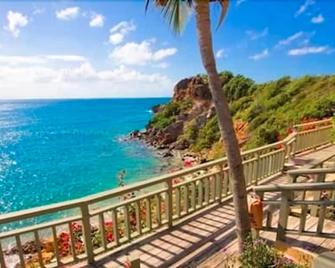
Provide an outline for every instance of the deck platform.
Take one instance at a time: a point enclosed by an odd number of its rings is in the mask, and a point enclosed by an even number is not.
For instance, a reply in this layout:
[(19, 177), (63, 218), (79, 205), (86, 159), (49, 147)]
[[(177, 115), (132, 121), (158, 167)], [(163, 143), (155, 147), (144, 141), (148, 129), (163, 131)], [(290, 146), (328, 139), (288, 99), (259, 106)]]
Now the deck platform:
[[(131, 257), (136, 256), (140, 258), (141, 268), (148, 267), (222, 267), (222, 262), (226, 255), (237, 251), (237, 245), (235, 233), (234, 208), (231, 197), (230, 198), (220, 204), (215, 204), (194, 216), (178, 224), (171, 229), (160, 230), (155, 234), (133, 243), (129, 243), (125, 248), (118, 252), (104, 256), (96, 262), (95, 267), (124, 267), (124, 263)], [(335, 240), (317, 237), (312, 237), (287, 235), (287, 241), (290, 245), (303, 248), (316, 253), (320, 253), (327, 251), (335, 250)], [(331, 159), (335, 153), (335, 144), (316, 151), (312, 151), (297, 156), (295, 163), (305, 167), (306, 163), (315, 163)], [(270, 182), (276, 184), (289, 182), (289, 177), (285, 174), (273, 178)], [(317, 222), (316, 218), (308, 216), (306, 228), (311, 229), (316, 228)], [(265, 238), (271, 241), (275, 241), (276, 233), (272, 232), (261, 232), (261, 237)], [(328, 220), (326, 226), (327, 230), (335, 233), (335, 221)], [(289, 216), (289, 226), (295, 227), (298, 223), (298, 217)], [(71, 266), (72, 267), (93, 267), (82, 263)], [(334, 175), (327, 177), (327, 180), (335, 180)], [(278, 213), (274, 213), (274, 223), (278, 217)]]

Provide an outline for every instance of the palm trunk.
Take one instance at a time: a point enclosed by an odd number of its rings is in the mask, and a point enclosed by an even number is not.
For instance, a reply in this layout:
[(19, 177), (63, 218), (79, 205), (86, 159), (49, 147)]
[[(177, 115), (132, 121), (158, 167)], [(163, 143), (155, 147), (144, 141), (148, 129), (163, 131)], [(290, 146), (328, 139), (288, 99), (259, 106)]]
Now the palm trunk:
[(231, 174), (230, 180), (234, 203), (236, 224), (239, 247), (240, 252), (242, 252), (244, 242), (250, 234), (250, 223), (248, 215), (247, 198), (246, 186), (245, 181), (241, 156), (238, 141), (235, 132), (227, 101), (224, 94), (219, 76), (216, 68), (216, 64), (213, 51), (212, 44), (209, 4), (209, 0), (195, 0), (196, 21), (198, 40), (202, 61), (208, 75), (209, 85), (216, 110), (220, 130), (223, 141), (225, 153), (226, 153)]

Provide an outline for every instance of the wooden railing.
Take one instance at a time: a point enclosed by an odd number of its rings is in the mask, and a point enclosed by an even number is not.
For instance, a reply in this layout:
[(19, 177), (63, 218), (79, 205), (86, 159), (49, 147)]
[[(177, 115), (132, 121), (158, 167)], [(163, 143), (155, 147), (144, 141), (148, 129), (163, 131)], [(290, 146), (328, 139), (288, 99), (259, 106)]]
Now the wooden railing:
[(315, 148), (323, 145), (328, 143), (331, 138), (333, 125), (332, 127), (332, 119), (326, 119), (320, 121), (303, 124), (295, 125), (294, 128), (296, 131), (296, 138), (294, 152), (296, 153)]
[[(294, 183), (275, 185), (269, 185), (257, 186), (253, 188), (256, 194), (262, 199), (265, 206), (268, 205), (266, 216), (266, 223), (262, 230), (277, 231), (277, 240), (285, 240), (285, 234), (299, 234), (331, 238), (335, 238), (335, 234), (332, 232), (326, 232), (324, 231), (326, 212), (332, 211), (331, 215), (334, 216), (335, 206), (335, 182), (314, 182), (310, 183)], [(334, 169), (301, 170), (301, 175), (312, 175), (317, 174), (323, 177), (327, 174), (331, 174), (335, 173), (335, 169)], [(288, 220), (292, 209), (298, 209), (300, 208), (300, 215), (297, 217), (300, 221), (296, 228), (292, 225), (288, 229)], [(315, 230), (306, 230), (306, 220), (309, 213), (312, 216), (318, 217), (318, 222)], [(274, 207), (280, 208), (279, 212), (278, 223), (276, 227), (272, 227), (272, 215), (274, 211)], [(271, 198), (275, 193), (279, 193), (279, 199), (275, 198), (276, 199)]]
[[(106, 252), (120, 250), (124, 244), (128, 243), (165, 226), (171, 227), (188, 216), (215, 203), (220, 202), (231, 195), (230, 184), (230, 174), (226, 157), (211, 162), (138, 183), (74, 200), (36, 208), (0, 215), (0, 225), (11, 229), (0, 233), (0, 268), (8, 267), (8, 253), (16, 255), (21, 267), (40, 267), (53, 266), (58, 267), (65, 264), (75, 263), (86, 259), (90, 264), (95, 261), (96, 256)], [(251, 150), (242, 152), (243, 164), (247, 186), (257, 185), (260, 181), (270, 176), (276, 175), (282, 172), (285, 160), (296, 152), (296, 141), (306, 137), (299, 132), (292, 134), (282, 141)], [(317, 139), (307, 139), (298, 149), (313, 148), (320, 144)], [(326, 137), (330, 137), (323, 128), (315, 128), (310, 131)], [(11, 248), (13, 252), (4, 251), (7, 244), (12, 244)], [(26, 244), (34, 248), (28, 252)]]

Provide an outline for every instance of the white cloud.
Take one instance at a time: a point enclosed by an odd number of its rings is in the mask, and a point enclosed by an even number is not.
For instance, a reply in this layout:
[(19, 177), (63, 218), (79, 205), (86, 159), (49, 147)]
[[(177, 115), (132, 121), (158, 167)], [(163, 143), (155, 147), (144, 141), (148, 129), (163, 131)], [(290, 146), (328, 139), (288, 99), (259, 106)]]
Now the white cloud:
[(302, 56), (310, 54), (322, 54), (326, 53), (328, 54), (333, 52), (333, 50), (327, 46), (311, 46), (307, 47), (303, 47), (289, 50), (288, 53), (288, 55), (293, 56)]
[(220, 49), (216, 52), (215, 57), (216, 55), (216, 58), (220, 59), (218, 58), (223, 58), (227, 55), (225, 55), (225, 50), (224, 49)]
[(289, 45), (294, 41), (301, 38), (304, 34), (305, 33), (301, 31), (299, 32), (298, 32), (290, 36), (285, 39), (279, 41), (277, 45), (278, 46), (285, 46)]
[(136, 30), (136, 25), (132, 22), (134, 21), (123, 21), (119, 23), (111, 28), (110, 31), (109, 42), (114, 45), (117, 45), (124, 41), (125, 36), (130, 32)]
[(28, 22), (28, 17), (23, 15), (22, 13), (16, 12), (10, 10), (7, 14), (7, 25), (3, 28), (6, 30), (10, 32), (14, 37), (18, 37), (20, 33), (20, 28), (27, 26)]
[(323, 23), (325, 19), (324, 18), (322, 14), (317, 15), (319, 16), (312, 17), (311, 22), (315, 24), (319, 24)]
[(256, 40), (264, 37), (268, 35), (268, 28), (264, 28), (262, 31), (258, 32), (252, 30), (246, 31), (246, 33), (249, 37), (252, 40)]
[(92, 27), (103, 27), (105, 18), (104, 17), (103, 15), (99, 14), (95, 14), (91, 16), (91, 21), (90, 19), (89, 26)]
[(74, 19), (79, 15), (80, 9), (79, 7), (70, 7), (60, 10), (56, 11), (56, 17), (61, 20), (70, 20)]
[(73, 67), (60, 67), (40, 65), (22, 65), (16, 66), (0, 65), (0, 84), (4, 90), (0, 90), (0, 98), (68, 98), (111, 97), (125, 97), (166, 96), (170, 95), (173, 84), (171, 80), (165, 75), (158, 73), (144, 73), (127, 67), (122, 65), (112, 69), (97, 70), (88, 62), (82, 62)]
[(118, 63), (122, 64), (131, 65), (146, 65), (146, 64), (160, 61), (168, 57), (173, 55), (177, 52), (177, 48), (167, 48), (156, 50), (156, 51), (152, 48), (153, 40), (145, 40), (140, 43), (130, 42), (123, 45), (115, 47), (112, 51), (109, 56), (110, 58)]
[(265, 49), (261, 52), (256, 54), (249, 57), (249, 59), (251, 59), (257, 61), (268, 57), (269, 55), (269, 50), (267, 49)]
[(236, 6), (240, 6), (242, 3), (246, 2), (246, 0), (237, 0), (236, 2)]
[(14, 56), (0, 55), (0, 64), (11, 65), (9, 66), (20, 65), (37, 65), (46, 64), (51, 61), (70, 62), (84, 62), (88, 60), (85, 57), (77, 55), (48, 55), (26, 56)]
[(299, 8), (295, 14), (295, 18), (296, 17), (302, 14), (311, 6), (315, 4), (315, 0), (305, 0), (305, 1)]

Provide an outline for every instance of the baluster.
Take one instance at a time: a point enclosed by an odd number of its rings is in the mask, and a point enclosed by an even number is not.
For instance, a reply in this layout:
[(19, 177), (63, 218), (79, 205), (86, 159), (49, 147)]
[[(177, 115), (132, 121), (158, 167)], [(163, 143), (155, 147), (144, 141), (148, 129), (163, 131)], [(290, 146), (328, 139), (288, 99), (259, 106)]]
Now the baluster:
[(68, 225), (70, 236), (71, 250), (73, 258), (74, 261), (78, 259), (77, 258), (75, 250), (75, 241), (74, 241), (75, 239), (73, 234), (73, 230), (71, 222), (69, 222)]
[(209, 180), (207, 176), (205, 179), (204, 177), (205, 192), (205, 206), (208, 205), (209, 201)]
[(260, 179), (261, 167), (261, 161), (260, 154), (261, 153), (257, 152), (256, 157), (256, 169), (255, 167), (256, 173), (255, 180), (254, 182), (256, 186), (258, 182), (259, 177)]
[(191, 207), (194, 212), (196, 209), (196, 187), (195, 182), (191, 182), (191, 192), (192, 190), (191, 199)]
[(37, 249), (38, 259), (38, 260), (40, 267), (44, 268), (45, 267), (43, 261), (43, 259), (41, 251), (41, 244), (38, 232), (38, 230), (35, 230), (34, 232), (34, 236)]
[(162, 218), (161, 220), (161, 199), (160, 194), (157, 194), (155, 197), (156, 201), (157, 211), (156, 209), (157, 215), (156, 215), (158, 227), (159, 226), (161, 225)]
[(166, 212), (168, 224), (169, 228), (173, 226), (173, 190), (172, 179), (170, 179), (165, 183), (167, 183), (167, 187), (168, 187), (166, 195)]
[(318, 217), (319, 216), (317, 228), (317, 234), (321, 234), (323, 230), (325, 215), (326, 209), (326, 205), (322, 204), (324, 205), (321, 205), (319, 212), (319, 213)]
[(16, 242), (18, 250), (18, 253), (20, 261), (21, 268), (24, 268), (25, 267), (25, 263), (23, 251), (21, 242), (20, 235), (15, 235)]
[(268, 165), (266, 165), (266, 170), (267, 168), (266, 175), (267, 176), (272, 175), (273, 173), (272, 169), (273, 167), (273, 154), (272, 154), (268, 156)]
[(223, 187), (222, 185), (223, 189), (223, 194), (225, 198), (228, 194), (228, 185), (229, 183), (228, 178), (228, 174), (225, 170), (224, 172), (223, 170), (222, 175), (223, 181), (222, 179)]
[(198, 198), (198, 202), (200, 209), (203, 205), (203, 184), (202, 180), (199, 180), (198, 183), (198, 190), (199, 194)]
[(211, 203), (215, 201), (216, 193), (216, 176), (214, 175), (209, 178), (210, 186), (210, 201)]
[(119, 244), (119, 239), (118, 222), (118, 213), (117, 209), (113, 209), (111, 212), (112, 216), (113, 230), (113, 236), (116, 246), (120, 245)]
[(151, 205), (151, 201), (150, 197), (145, 199), (146, 203), (146, 225), (148, 229), (149, 233), (152, 229), (152, 220)]
[(91, 235), (90, 214), (89, 216), (88, 204), (84, 203), (80, 205), (80, 207), (82, 215), (83, 227), (83, 231), (85, 242), (86, 252), (88, 260), (89, 265), (90, 264), (94, 262), (94, 255), (92, 242)]
[(187, 215), (189, 211), (189, 190), (188, 185), (187, 183), (184, 187), (184, 197), (185, 201), (184, 199), (185, 214)]
[(130, 223), (129, 210), (128, 205), (124, 205), (126, 206), (123, 206), (124, 218), (125, 232), (125, 236), (127, 239), (127, 241), (130, 241), (131, 239), (131, 234)]
[(105, 222), (104, 217), (104, 213), (100, 213), (99, 216), (99, 225), (101, 236), (102, 241), (102, 245), (105, 251), (107, 248), (107, 246), (108, 242), (106, 237)]
[(306, 223), (306, 219), (308, 210), (308, 206), (306, 205), (301, 205), (301, 214), (300, 218), (299, 233), (300, 233), (304, 232)]
[(291, 191), (283, 191), (282, 194), (280, 209), (278, 224), (277, 233), (277, 240), (284, 241), (285, 241), (285, 234), (287, 226), (290, 208), (289, 207), (289, 200), (292, 194)]
[(136, 222), (136, 229), (139, 235), (139, 237), (142, 233), (141, 217), (140, 212), (140, 201), (136, 201), (135, 206)]
[(215, 175), (216, 185), (216, 191), (215, 195), (219, 202), (221, 202), (222, 196), (222, 182), (221, 178), (222, 174), (222, 169), (220, 165), (220, 171), (219, 173)]
[(52, 226), (52, 231), (53, 241), (53, 245), (55, 253), (57, 264), (59, 267), (61, 264), (61, 262), (59, 252), (58, 243), (56, 227), (54, 226)]
[(176, 211), (177, 219), (181, 218), (180, 217), (181, 211), (181, 198), (180, 187), (179, 185), (176, 189), (175, 187), (176, 204)]
[(6, 268), (6, 266), (3, 254), (2, 243), (0, 239), (0, 264), (1, 268)]

